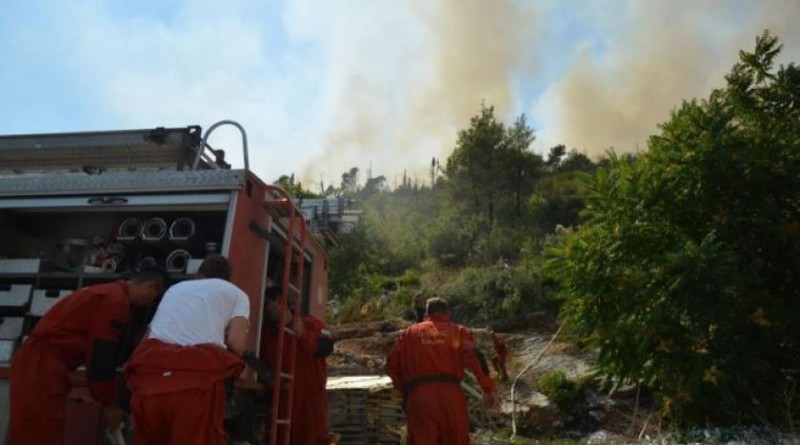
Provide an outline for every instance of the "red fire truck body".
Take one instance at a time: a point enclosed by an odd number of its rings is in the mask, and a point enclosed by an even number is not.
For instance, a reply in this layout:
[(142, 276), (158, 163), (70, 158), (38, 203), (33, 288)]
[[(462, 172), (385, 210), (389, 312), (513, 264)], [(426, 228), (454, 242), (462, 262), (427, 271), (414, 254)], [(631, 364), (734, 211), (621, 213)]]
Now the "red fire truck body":
[[(310, 233), (294, 201), (278, 187), (265, 183), (249, 170), (245, 131), (235, 122), (226, 121), (211, 126), (202, 138), (200, 127), (81, 133), (0, 136), (0, 333), (0, 438), (4, 437), (8, 419), (8, 380), (11, 355), (49, 307), (72, 291), (91, 284), (112, 281), (145, 264), (159, 264), (167, 268), (173, 280), (191, 279), (203, 257), (212, 252), (228, 256), (233, 268), (232, 281), (250, 296), (250, 349), (257, 357), (262, 349), (264, 292), (270, 284), (284, 287), (283, 305), (295, 298), (295, 309), (324, 320), (327, 296), (327, 258), (324, 246)], [(66, 444), (84, 445), (104, 443), (99, 407), (89, 396), (80, 369), (74, 375), (74, 389), (67, 406)], [(207, 143), (210, 131), (227, 122), (242, 130), (245, 169), (231, 169), (220, 150), (215, 150)], [(135, 346), (153, 314), (153, 310), (133, 312), (119, 362), (120, 368)], [(250, 370), (240, 379), (241, 387), (258, 388), (256, 374)]]

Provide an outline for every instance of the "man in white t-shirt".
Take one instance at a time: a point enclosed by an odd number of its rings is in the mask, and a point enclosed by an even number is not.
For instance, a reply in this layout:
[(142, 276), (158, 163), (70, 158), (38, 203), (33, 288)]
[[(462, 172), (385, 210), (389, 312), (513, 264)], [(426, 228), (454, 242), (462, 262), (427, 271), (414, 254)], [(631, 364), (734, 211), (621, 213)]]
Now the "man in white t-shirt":
[(224, 348), (229, 346), (234, 352), (242, 353), (246, 344), (227, 344), (225, 336), (229, 326), (241, 329), (247, 326), (249, 314), (249, 299), (243, 291), (225, 279), (208, 277), (200, 270), (198, 279), (184, 281), (174, 285), (166, 292), (150, 325), (149, 338), (161, 340), (166, 343), (184, 346), (206, 344), (213, 344)]
[(147, 339), (134, 352), (126, 367), (126, 376), (132, 395), (131, 405), (135, 444), (175, 444), (222, 445), (226, 443), (223, 421), (225, 396), (224, 381), (238, 375), (245, 366), (239, 356), (245, 349), (248, 335), (249, 299), (243, 291), (230, 282), (231, 271), (229, 261), (224, 257), (216, 255), (207, 258), (200, 267), (197, 279), (185, 281), (172, 286), (165, 294), (151, 323)]

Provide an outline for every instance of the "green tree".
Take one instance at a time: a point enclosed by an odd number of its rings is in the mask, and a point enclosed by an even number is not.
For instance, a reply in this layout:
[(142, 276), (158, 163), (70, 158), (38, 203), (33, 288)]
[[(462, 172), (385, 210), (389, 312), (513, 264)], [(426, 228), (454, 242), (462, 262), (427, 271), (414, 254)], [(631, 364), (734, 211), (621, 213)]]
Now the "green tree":
[(279, 177), (275, 184), (280, 186), (296, 199), (313, 198), (320, 198), (321, 196), (303, 188), (301, 183), (298, 180), (296, 183), (294, 174), (289, 175), (283, 175)]
[(561, 160), (566, 153), (566, 145), (560, 144), (551, 148), (548, 154), (548, 158), (545, 162), (545, 166), (551, 171), (557, 170), (560, 165)]
[(376, 177), (368, 179), (360, 193), (361, 198), (366, 198), (368, 197), (386, 190), (388, 187), (386, 183), (386, 178), (382, 175)]
[(483, 216), (487, 229), (493, 223), (495, 216), (495, 200), (499, 195), (498, 178), (499, 159), (504, 148), (506, 133), (504, 124), (496, 120), (493, 107), (482, 104), (480, 113), (472, 118), (470, 128), (459, 131), (456, 147), (447, 161), (445, 172), (453, 198), (458, 202), (468, 202), (470, 211)]
[(350, 197), (354, 197), (359, 191), (359, 169), (356, 167), (352, 167), (350, 170), (342, 174), (341, 184), (339, 190), (339, 196)]
[(545, 233), (552, 233), (556, 226), (560, 224), (565, 227), (574, 227), (580, 224), (580, 214), (585, 206), (585, 198), (588, 193), (588, 188), (593, 176), (587, 172), (579, 171), (570, 171), (550, 174), (536, 183), (535, 192), (529, 199), (529, 204), (534, 223)]
[(573, 330), (599, 348), (598, 367), (618, 380), (646, 384), (662, 395), (664, 411), (678, 421), (730, 423), (758, 419), (785, 420), (777, 399), (785, 396), (787, 371), (800, 369), (800, 237), (800, 71), (795, 65), (773, 69), (773, 60), (780, 50), (776, 39), (767, 33), (758, 37), (754, 53), (742, 52), (723, 89), (714, 90), (707, 100), (684, 103), (649, 141), (649, 151), (632, 161), (611, 156), (608, 168), (599, 171), (585, 213), (587, 220), (548, 266), (551, 273), (560, 278), (566, 300), (562, 315)]
[(360, 297), (364, 290), (368, 286), (371, 275), (380, 273), (385, 245), (375, 234), (371, 225), (367, 223), (359, 223), (352, 232), (340, 235), (340, 243), (329, 251), (330, 265), (330, 293), (345, 300), (355, 297)]
[(594, 163), (586, 155), (581, 153), (574, 149), (572, 149), (567, 155), (565, 159), (560, 163), (559, 168), (560, 171), (592, 171), (595, 167)]
[(502, 263), (489, 266), (476, 268), (470, 267), (464, 268), (450, 281), (438, 289), (438, 294), (450, 302), (454, 319), (472, 324), (503, 324), (508, 328), (526, 312), (539, 309), (544, 304), (541, 287), (541, 278), (538, 270), (520, 266), (514, 267)]
[(534, 185), (540, 173), (543, 162), (541, 157), (529, 149), (535, 138), (534, 130), (527, 124), (526, 117), (523, 113), (515, 122), (513, 126), (508, 128), (505, 135), (504, 152), (500, 162), (506, 165), (501, 165), (500, 184), (505, 186), (504, 195), (510, 192), (513, 196), (513, 215), (516, 220), (523, 216), (523, 200), (532, 193)]
[[(524, 115), (519, 116), (512, 126), (507, 127), (495, 118), (494, 108), (482, 105), (480, 113), (471, 119), (470, 127), (460, 131), (455, 149), (447, 161), (442, 184), (447, 193), (445, 197), (448, 204), (448, 219), (455, 218), (454, 225), (458, 227), (459, 235), (437, 232), (435, 241), (432, 246), (454, 246), (457, 239), (468, 238), (475, 247), (468, 258), (462, 255), (462, 250), (451, 252), (459, 263), (468, 260), (472, 263), (491, 264), (498, 258), (497, 253), (496, 242), (505, 240), (496, 239), (492, 234), (503, 232), (496, 227), (518, 226), (528, 208), (525, 204), (542, 172), (543, 158), (531, 151), (530, 146), (535, 138), (534, 132), (527, 123)], [(452, 256), (437, 248), (437, 258)], [(465, 228), (475, 229), (474, 233), (467, 236), (463, 232)]]
[(466, 265), (470, 258), (477, 235), (479, 222), (477, 216), (460, 215), (451, 211), (442, 211), (427, 224), (423, 232), (428, 241), (429, 253), (434, 258), (444, 267), (458, 267)]
[(364, 207), (363, 219), (372, 229), (373, 234), (383, 247), (380, 260), (380, 272), (385, 274), (396, 275), (404, 273), (406, 269), (415, 267), (424, 255), (425, 249), (424, 229), (428, 224), (432, 215), (439, 213), (430, 207), (430, 200), (418, 194), (408, 194), (395, 192), (374, 194), (364, 201)]

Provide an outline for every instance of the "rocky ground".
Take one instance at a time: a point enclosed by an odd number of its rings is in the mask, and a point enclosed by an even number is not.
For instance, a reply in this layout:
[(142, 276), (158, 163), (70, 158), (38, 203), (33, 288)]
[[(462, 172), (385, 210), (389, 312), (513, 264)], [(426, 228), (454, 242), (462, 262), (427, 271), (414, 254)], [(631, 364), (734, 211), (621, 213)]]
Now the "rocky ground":
[[(485, 422), (483, 436), (504, 440), (510, 436), (512, 429), (512, 412), (519, 437), (540, 438), (562, 438), (583, 439), (594, 434), (604, 438), (642, 436), (657, 432), (658, 427), (641, 398), (638, 408), (635, 402), (635, 391), (619, 391), (613, 394), (591, 394), (587, 396), (587, 402), (574, 413), (564, 415), (536, 389), (538, 379), (549, 370), (560, 369), (571, 378), (584, 378), (589, 375), (593, 356), (557, 339), (548, 345), (557, 328), (553, 319), (540, 313), (531, 322), (532, 329), (506, 334), (511, 356), (508, 363), (510, 375), (515, 376), (532, 362), (537, 362), (518, 378), (515, 389), (513, 406), (511, 394), (512, 381), (500, 382), (498, 409), (490, 415), (495, 422)], [(408, 325), (407, 321), (391, 320), (349, 324), (332, 328), (337, 341), (334, 354), (329, 358), (330, 376), (353, 375), (375, 375), (384, 373), (385, 359), (401, 329)], [(490, 357), (491, 341), (486, 329), (472, 329), (481, 349)], [(480, 432), (475, 439), (482, 440)]]
[[(800, 440), (782, 435), (761, 427), (732, 430), (708, 429), (677, 434), (660, 423), (652, 398), (634, 387), (608, 388), (590, 374), (594, 355), (556, 337), (557, 326), (553, 318), (545, 314), (535, 314), (529, 322), (530, 328), (505, 334), (511, 354), (508, 365), (511, 381), (499, 382), (499, 406), (493, 413), (480, 413), (481, 428), (472, 436), (475, 444), (507, 444), (516, 428), (515, 444), (657, 444), (689, 443), (730, 444), (768, 443), (800, 445)], [(354, 375), (379, 375), (384, 373), (385, 359), (401, 330), (410, 323), (400, 320), (387, 320), (343, 325), (332, 329), (337, 342), (334, 354), (328, 359), (331, 376)], [(587, 382), (582, 400), (568, 413), (562, 412), (537, 390), (539, 378), (550, 370), (561, 370), (570, 378)], [(485, 329), (477, 328), (473, 331), (481, 349), (490, 357), (491, 340)], [(510, 395), (514, 386), (514, 404)], [(518, 376), (517, 383), (512, 385), (514, 378)]]

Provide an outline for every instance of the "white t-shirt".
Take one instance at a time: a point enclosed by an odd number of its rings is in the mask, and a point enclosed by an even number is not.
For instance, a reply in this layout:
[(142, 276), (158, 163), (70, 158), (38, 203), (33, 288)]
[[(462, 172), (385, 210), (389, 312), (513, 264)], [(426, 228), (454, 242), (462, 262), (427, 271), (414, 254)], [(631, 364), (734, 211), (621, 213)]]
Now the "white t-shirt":
[(221, 279), (212, 278), (188, 280), (175, 284), (166, 291), (150, 325), (150, 338), (158, 339), (164, 342), (186, 346), (211, 343), (225, 347), (225, 330), (230, 320), (235, 317), (249, 317), (249, 299), (243, 291), (233, 284)]

